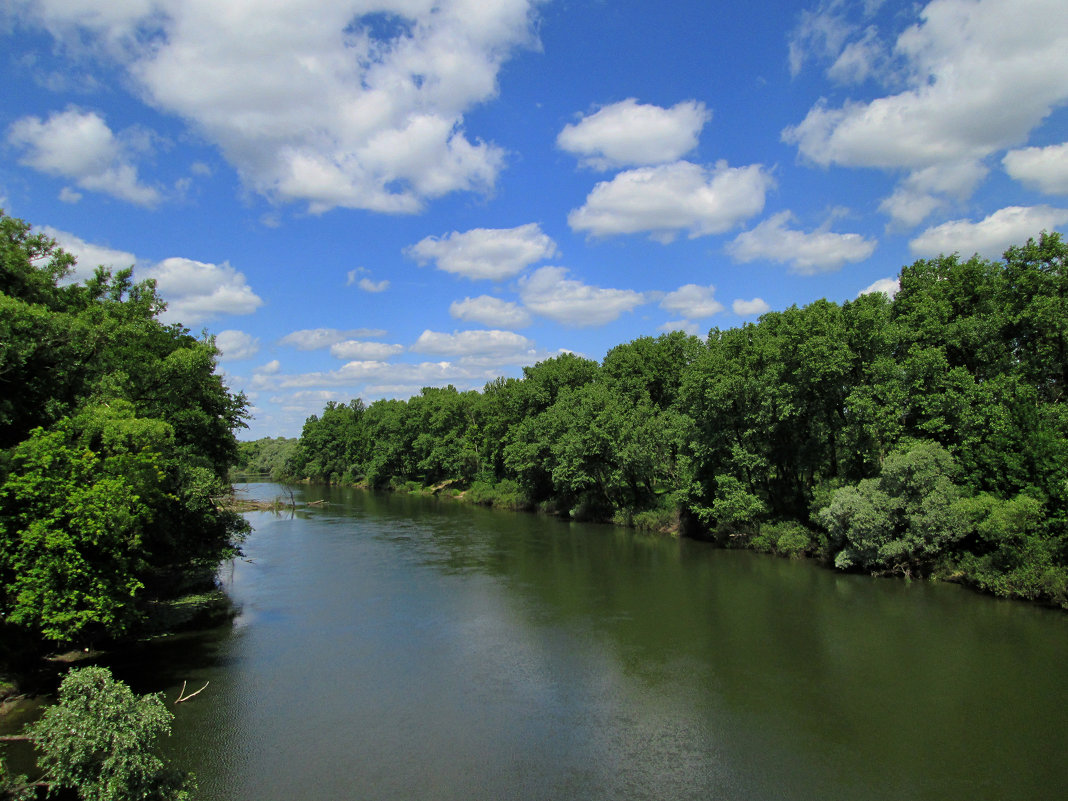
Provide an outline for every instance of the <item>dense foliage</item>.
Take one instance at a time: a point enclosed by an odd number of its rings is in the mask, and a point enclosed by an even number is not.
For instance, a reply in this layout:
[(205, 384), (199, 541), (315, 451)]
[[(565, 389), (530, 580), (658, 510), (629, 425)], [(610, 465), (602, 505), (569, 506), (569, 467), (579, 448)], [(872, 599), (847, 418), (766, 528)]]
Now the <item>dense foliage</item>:
[(480, 393), (428, 388), (408, 401), (332, 404), (307, 420), (295, 453), (286, 456), (286, 472), (295, 477), (387, 487), (432, 486), (463, 490), (480, 502), (544, 508), (571, 515), (707, 533), (728, 544), (820, 557), (842, 569), (953, 577), (1002, 595), (1068, 603), (1068, 290), (1067, 247), (1055, 233), (1008, 250), (1001, 261), (953, 256), (919, 261), (901, 271), (898, 295), (868, 294), (841, 305), (825, 301), (764, 315), (759, 322), (724, 331), (713, 329), (705, 341), (679, 333), (639, 339), (612, 349), (600, 363), (567, 354), (524, 368), (522, 379), (497, 379)]
[(36, 797), (35, 787), (47, 788), (49, 795), (60, 790), (69, 790), (85, 801), (182, 801), (189, 798), (194, 785), (192, 777), (168, 766), (155, 752), (156, 740), (169, 734), (173, 716), (159, 695), (136, 696), (126, 685), (113, 679), (106, 667), (89, 667), (67, 673), (59, 688), (58, 703), (45, 709), (40, 719), (29, 726), (27, 737), (36, 747), (41, 778), (31, 783), (24, 778), (7, 775), (0, 762), (0, 798), (29, 799)]
[(268, 477), (274, 480), (281, 480), (293, 474), (295, 467), (293, 460), (297, 452), (298, 440), (294, 438), (274, 437), (267, 437), (256, 440), (239, 442), (237, 458), (231, 470), (231, 476), (235, 478)]
[(25, 223), (0, 213), (0, 615), (9, 635), (20, 632), (62, 643), (130, 633), (151, 601), (197, 567), (211, 568), (233, 548), (245, 525), (238, 515), (220, 508), (216, 500), (227, 493), (226, 475), (237, 454), (234, 427), (244, 426), (245, 398), (229, 392), (215, 371), (216, 350), (211, 340), (194, 338), (182, 326), (162, 324), (157, 317), (164, 308), (152, 282), (132, 283), (130, 269), (112, 275), (102, 269), (83, 284), (68, 282), (73, 259)]

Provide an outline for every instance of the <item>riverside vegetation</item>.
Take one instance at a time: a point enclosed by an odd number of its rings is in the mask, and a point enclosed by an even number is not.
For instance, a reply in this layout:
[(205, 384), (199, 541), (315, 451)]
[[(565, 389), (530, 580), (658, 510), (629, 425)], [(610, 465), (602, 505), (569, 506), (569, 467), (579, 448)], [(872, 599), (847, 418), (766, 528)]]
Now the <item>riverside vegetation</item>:
[(956, 580), (994, 594), (1068, 607), (1068, 274), (1068, 248), (1057, 233), (1009, 249), (1001, 260), (948, 256), (915, 262), (901, 270), (897, 295), (874, 293), (840, 304), (824, 300), (763, 315), (757, 323), (712, 332), (703, 340), (679, 332), (634, 340), (610, 350), (601, 363), (567, 353), (523, 369), (522, 379), (498, 378), (480, 392), (428, 387), (409, 400), (333, 403), (306, 421), (299, 440), (269, 439), (240, 445), (243, 468), (268, 475), (409, 491), (429, 487), (499, 507), (528, 508), (714, 538), (723, 544), (794, 556), (815, 556), (841, 570)]
[[(81, 285), (67, 280), (75, 260), (23, 221), (0, 214), (0, 643), (0, 674), (34, 672), (44, 651), (120, 641), (152, 630), (158, 612), (173, 613), (171, 599), (212, 585), (219, 561), (234, 553), (248, 525), (223, 502), (229, 492), (228, 471), (238, 455), (234, 429), (245, 425), (245, 396), (231, 393), (214, 370), (217, 351), (210, 337), (195, 338), (182, 326), (157, 319), (165, 307), (151, 282), (133, 283), (131, 269), (112, 274), (102, 269)], [(55, 739), (46, 718), (34, 730), (53, 786), (73, 787), (83, 798), (181, 797), (184, 787), (137, 748), (123, 746), (123, 725), (140, 726), (154, 735), (167, 727), (152, 702), (139, 705), (99, 674), (69, 673), (72, 697), (88, 698), (89, 686), (101, 692), (101, 708), (80, 708), (75, 727), (84, 734), (100, 727), (100, 714), (110, 722), (87, 758), (78, 763), (70, 745)], [(103, 781), (107, 749), (128, 751), (127, 778)], [(0, 798), (18, 788), (0, 764)]]

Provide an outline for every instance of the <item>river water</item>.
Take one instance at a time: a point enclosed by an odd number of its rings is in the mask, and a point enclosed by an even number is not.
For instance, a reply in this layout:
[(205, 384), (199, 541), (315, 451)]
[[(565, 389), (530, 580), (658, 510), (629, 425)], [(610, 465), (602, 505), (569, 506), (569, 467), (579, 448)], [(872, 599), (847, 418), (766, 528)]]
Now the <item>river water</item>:
[[(199, 776), (200, 798), (220, 801), (318, 799), (672, 799), (858, 799), (1061, 799), (1068, 782), (1068, 614), (982, 597), (952, 586), (841, 575), (815, 566), (616, 528), (499, 512), (434, 498), (379, 495), (341, 488), (295, 489), (297, 502), (326, 501), (290, 514), (253, 513), (244, 558), (224, 567), (221, 579), (239, 612), (231, 625), (164, 641), (139, 655), (137, 665), (117, 666), (141, 691), (210, 685), (200, 696), (178, 706), (168, 756)], [(241, 487), (255, 497), (275, 497), (282, 488), (266, 484)]]

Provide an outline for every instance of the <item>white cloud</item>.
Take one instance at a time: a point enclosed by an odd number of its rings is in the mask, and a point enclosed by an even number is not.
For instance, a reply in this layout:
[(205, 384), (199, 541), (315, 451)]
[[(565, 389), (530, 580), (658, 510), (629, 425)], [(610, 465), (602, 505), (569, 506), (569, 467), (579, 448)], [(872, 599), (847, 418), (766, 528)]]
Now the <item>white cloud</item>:
[(363, 267), (358, 268), (348, 271), (346, 285), (357, 285), (361, 290), (372, 293), (377, 293), (382, 292), (389, 288), (390, 284), (389, 280), (374, 281), (370, 276), (371, 274), (369, 270)]
[(879, 293), (880, 292), (885, 294), (892, 299), (896, 295), (900, 288), (899, 280), (895, 278), (884, 278), (876, 281), (867, 287), (857, 293), (857, 297), (867, 294)]
[(1068, 143), (1040, 148), (1032, 147), (1008, 152), (1002, 160), (1007, 173), (1013, 178), (1046, 194), (1068, 194)]
[(914, 227), (935, 211), (946, 207), (951, 200), (964, 201), (971, 195), (977, 185), (986, 177), (988, 170), (981, 162), (966, 159), (961, 161), (952, 161), (915, 170), (899, 183), (895, 191), (880, 204), (880, 210), (889, 215), (895, 224), (906, 227)]
[(270, 387), (281, 389), (305, 387), (356, 386), (370, 381), (387, 382), (392, 385), (419, 387), (465, 381), (486, 382), (498, 374), (493, 369), (475, 368), (459, 363), (446, 361), (411, 364), (393, 364), (377, 360), (359, 360), (347, 363), (335, 371), (260, 377), (260, 387)]
[(34, 227), (39, 232), (55, 240), (60, 247), (75, 257), (77, 262), (73, 272), (69, 277), (71, 280), (83, 282), (94, 274), (96, 267), (101, 266), (113, 272), (134, 266), (137, 260), (134, 254), (87, 242), (76, 235), (45, 225)]
[(790, 35), (788, 56), (791, 75), (797, 77), (804, 65), (805, 61), (813, 57), (820, 58), (835, 57), (842, 49), (846, 41), (854, 32), (855, 27), (844, 17), (839, 2), (823, 3), (814, 11), (805, 10), (801, 12), (799, 25)]
[(710, 169), (683, 161), (661, 166), (640, 168), (621, 173), (610, 181), (598, 183), (587, 198), (585, 205), (570, 212), (568, 222), (573, 230), (586, 232), (593, 237), (647, 232), (658, 241), (671, 242), (680, 231), (686, 231), (690, 238), (724, 232), (762, 211), (766, 192), (774, 182), (761, 164), (731, 169), (723, 160)]
[(639, 104), (635, 98), (629, 99), (603, 107), (574, 124), (568, 124), (557, 137), (557, 145), (562, 149), (579, 157), (584, 165), (603, 170), (627, 166), (645, 166), (676, 161), (697, 147), (699, 133), (712, 116), (703, 103), (693, 100), (680, 102), (669, 109), (649, 104)]
[(700, 330), (699, 325), (696, 321), (682, 320), (669, 321), (659, 326), (658, 330), (668, 333), (680, 331), (690, 335), (697, 336)]
[(790, 211), (783, 211), (774, 215), (753, 228), (738, 235), (728, 247), (728, 251), (736, 261), (745, 262), (762, 259), (789, 264), (793, 272), (804, 275), (811, 275), (838, 270), (847, 262), (859, 262), (871, 256), (877, 243), (858, 234), (840, 234), (827, 231), (804, 232), (787, 228), (787, 223), (794, 218)]
[(757, 316), (766, 313), (771, 310), (769, 305), (763, 299), (756, 297), (751, 300), (737, 299), (732, 303), (732, 310), (736, 315), (743, 316)]
[(219, 361), (236, 361), (251, 358), (259, 352), (260, 346), (258, 339), (243, 331), (230, 329), (219, 332), (215, 338), (216, 347), (221, 351)]
[(877, 29), (871, 26), (866, 29), (861, 37), (845, 46), (827, 72), (828, 77), (839, 84), (860, 84), (882, 69), (888, 57), (882, 42), (878, 38)]
[(63, 187), (60, 191), (58, 197), (60, 201), (65, 203), (74, 204), (78, 202), (82, 199), (83, 195), (69, 187)]
[(137, 277), (143, 279), (150, 278), (156, 281), (159, 293), (169, 306), (161, 316), (161, 320), (189, 325), (220, 315), (243, 315), (252, 313), (264, 303), (248, 285), (244, 275), (226, 262), (217, 265), (173, 256), (143, 270), (138, 270)]
[(390, 286), (390, 282), (387, 280), (383, 280), (376, 282), (366, 277), (359, 279), (357, 286), (362, 290), (371, 293), (379, 293), (385, 291)]
[(866, 0), (862, 4), (843, 0), (822, 0), (816, 9), (801, 12), (798, 25), (791, 33), (789, 39), (789, 63), (792, 76), (797, 76), (808, 59), (831, 64), (825, 72), (831, 80), (843, 84), (858, 84), (878, 74), (887, 64), (889, 57), (885, 44), (880, 40), (876, 25), (868, 24), (884, 0)]
[(222, 14), (217, 0), (160, 0), (101, 4), (70, 0), (40, 0), (31, 15), (70, 47), (87, 41), (108, 51), (153, 106), (184, 119), (196, 133), (215, 143), (251, 189), (283, 201), (306, 201), (313, 213), (339, 206), (389, 212), (416, 212), (430, 199), (458, 190), (484, 191), (492, 188), (503, 159), (501, 148), (466, 135), (463, 116), (471, 109), (496, 97), (499, 68), (516, 48), (538, 45), (533, 28), (534, 0), (499, 0), (489, 3), (466, 0), (384, 0), (369, 4), (346, 0), (280, 0), (270, 3), (227, 3)]
[(281, 368), (280, 360), (274, 359), (256, 368), (254, 372), (261, 375), (272, 375), (278, 373)]
[(946, 199), (930, 192), (922, 191), (908, 185), (906, 180), (900, 184), (891, 195), (885, 198), (880, 204), (879, 209), (890, 217), (894, 224), (906, 228), (912, 228), (918, 225), (936, 211), (943, 208), (947, 205)]
[(345, 340), (330, 345), (330, 354), (339, 359), (347, 361), (358, 360), (381, 360), (404, 351), (403, 345), (357, 340)]
[(714, 298), (715, 286), (701, 286), (694, 284), (687, 284), (665, 295), (659, 305), (663, 309), (681, 314), (686, 318), (702, 318), (712, 316), (723, 311), (725, 307)]
[(448, 356), (502, 356), (510, 354), (531, 352), (534, 346), (533, 341), (513, 332), (498, 330), (472, 330), (456, 332), (450, 334), (425, 330), (411, 347), (414, 352)]
[(529, 325), (531, 321), (529, 313), (517, 304), (487, 295), (483, 295), (475, 298), (466, 297), (461, 301), (455, 301), (450, 305), (449, 312), (453, 318), (486, 325), (507, 328), (516, 328)]
[(1063, 0), (934, 0), (920, 11), (920, 21), (900, 34), (893, 49), (909, 88), (868, 102), (848, 101), (838, 108), (819, 101), (800, 124), (783, 130), (783, 140), (797, 145), (804, 156), (817, 164), (916, 169), (947, 162), (979, 159), (1020, 141), (1056, 107), (1068, 98), (1068, 27), (1050, 23), (1064, 15)]
[(1059, 229), (1068, 224), (1068, 210), (1046, 206), (1025, 207), (1011, 206), (997, 211), (976, 223), (965, 220), (955, 220), (928, 229), (909, 242), (910, 250), (918, 256), (933, 257), (942, 254), (960, 253), (965, 258), (975, 253), (988, 258), (999, 258), (1008, 247), (1024, 243), (1030, 237), (1037, 237), (1041, 231)]
[(533, 312), (569, 326), (580, 327), (603, 325), (616, 319), (619, 315), (645, 303), (646, 299), (641, 293), (630, 290), (607, 289), (590, 286), (577, 280), (566, 278), (567, 272), (566, 268), (546, 266), (519, 280), (521, 301)]
[(305, 404), (309, 402), (317, 403), (320, 407), (329, 401), (342, 401), (342, 396), (337, 391), (329, 390), (303, 390), (282, 395), (273, 396), (269, 399), (272, 403), (283, 404)]
[(300, 417), (305, 419), (312, 414), (320, 414), (328, 402), (347, 403), (351, 398), (351, 394), (337, 390), (301, 390), (284, 394), (274, 395), (269, 398), (270, 402), (279, 406), (282, 411), (289, 413), (298, 413)]
[(97, 266), (102, 266), (113, 272), (135, 265), (134, 280), (152, 279), (156, 281), (157, 292), (168, 305), (159, 318), (165, 322), (189, 325), (224, 314), (243, 315), (252, 313), (264, 303), (248, 286), (245, 276), (226, 262), (218, 265), (177, 257), (169, 258), (154, 264), (138, 261), (134, 254), (90, 243), (72, 234), (46, 226), (40, 226), (37, 230), (56, 240), (61, 247), (76, 257), (77, 264), (71, 278), (82, 282), (92, 276)]
[(304, 351), (326, 348), (345, 340), (367, 337), (378, 337), (386, 335), (386, 331), (378, 329), (368, 329), (364, 328), (343, 330), (331, 328), (318, 328), (314, 329), (304, 329), (291, 332), (280, 339), (279, 344), (292, 346)]
[[(46, 120), (33, 116), (22, 117), (10, 126), (8, 143), (24, 150), (19, 162), (45, 173), (74, 180), (81, 189), (101, 192), (137, 205), (151, 207), (159, 203), (161, 196), (156, 189), (141, 184), (132, 157), (134, 149), (143, 149), (144, 136), (130, 128), (122, 137), (116, 137), (101, 116), (94, 112), (84, 112), (72, 107), (62, 112), (55, 112)], [(65, 187), (60, 196), (66, 202), (74, 202), (78, 193)]]
[(515, 228), (507, 229), (474, 229), (463, 233), (455, 231), (443, 237), (427, 237), (407, 249), (405, 253), (422, 265), (433, 261), (438, 269), (472, 279), (502, 280), (516, 275), (530, 265), (555, 255), (557, 251), (554, 241), (542, 232), (538, 224), (530, 223)]

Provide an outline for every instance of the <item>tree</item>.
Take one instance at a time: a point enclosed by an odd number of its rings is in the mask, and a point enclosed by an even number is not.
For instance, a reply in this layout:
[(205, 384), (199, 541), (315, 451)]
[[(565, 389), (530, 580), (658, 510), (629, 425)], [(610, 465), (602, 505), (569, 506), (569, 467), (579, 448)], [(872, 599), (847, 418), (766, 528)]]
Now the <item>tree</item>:
[(214, 368), (218, 352), (210, 338), (197, 339), (180, 326), (158, 321), (165, 306), (152, 281), (134, 283), (130, 269), (113, 274), (101, 268), (83, 284), (65, 281), (75, 261), (49, 238), (33, 234), (29, 225), (0, 213), (0, 616), (34, 634), (58, 641), (129, 633), (151, 591), (178, 584), (174, 577), (215, 563), (232, 552), (248, 525), (237, 514), (220, 507), (216, 500), (227, 491), (227, 472), (238, 456), (234, 429), (244, 425), (247, 404), (243, 394), (231, 394)]
[(39, 750), (38, 761), (51, 788), (71, 788), (85, 801), (181, 801), (189, 798), (195, 784), (192, 776), (169, 767), (153, 750), (159, 737), (169, 735), (173, 715), (166, 708), (160, 695), (137, 696), (123, 683), (115, 680), (107, 668), (88, 667), (68, 673), (60, 685), (58, 704), (45, 710), (41, 718), (29, 727), (29, 735)]
[(966, 507), (961, 503), (962, 493), (955, 481), (959, 468), (949, 453), (935, 441), (919, 441), (899, 449), (886, 458), (879, 476), (834, 491), (830, 504), (820, 512), (821, 520), (840, 549), (835, 558), (836, 568), (858, 567), (875, 572), (900, 572), (906, 575), (922, 574), (955, 543), (963, 539), (971, 529)]
[(0, 608), (10, 621), (39, 632), (53, 641), (71, 641), (80, 637), (121, 633), (132, 621), (134, 613), (133, 596), (144, 585), (136, 576), (143, 555), (142, 536), (153, 515), (141, 497), (158, 493), (156, 453), (140, 452), (135, 462), (123, 460), (129, 475), (90, 450), (71, 441), (69, 429), (53, 431), (37, 430), (14, 450), (12, 472), (0, 489), (0, 577), (4, 577), (10, 600)]

